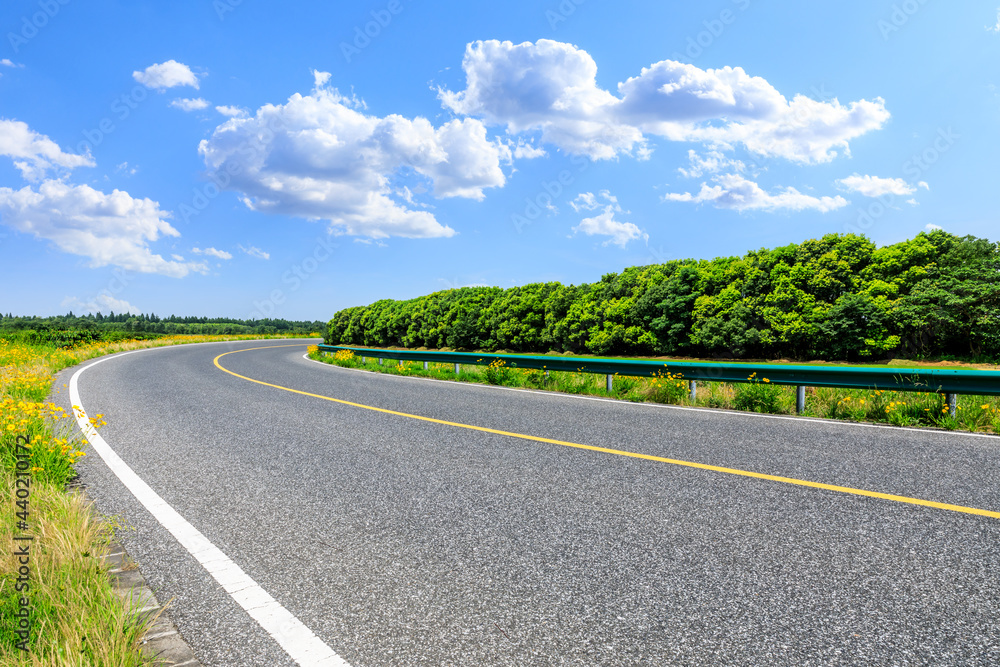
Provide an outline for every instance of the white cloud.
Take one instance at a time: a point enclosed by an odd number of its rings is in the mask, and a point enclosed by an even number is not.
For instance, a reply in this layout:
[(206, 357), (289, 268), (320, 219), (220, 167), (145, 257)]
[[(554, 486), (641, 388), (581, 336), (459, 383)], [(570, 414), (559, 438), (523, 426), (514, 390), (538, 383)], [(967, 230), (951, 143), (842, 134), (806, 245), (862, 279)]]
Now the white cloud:
[(579, 212), (583, 210), (591, 211), (596, 210), (601, 207), (610, 205), (617, 212), (623, 212), (616, 197), (607, 190), (602, 190), (596, 195), (590, 192), (582, 193), (577, 196), (570, 204), (574, 211)]
[(176, 237), (180, 235), (165, 219), (170, 215), (160, 210), (158, 203), (148, 199), (137, 199), (122, 191), (116, 190), (109, 194), (95, 190), (86, 185), (71, 185), (55, 180), (46, 180), (35, 190), (28, 186), (20, 190), (0, 187), (0, 222), (19, 231), (52, 241), (61, 251), (87, 257), (92, 268), (112, 265), (144, 273), (154, 273), (174, 277), (182, 277), (193, 271), (206, 271), (205, 264), (173, 262), (151, 252), (148, 244), (164, 236)]
[(987, 26), (987, 30), (996, 33), (1000, 33), (1000, 9), (997, 9), (997, 19), (996, 24), (992, 27)]
[(413, 210), (397, 199), (401, 178), (422, 177), (431, 183), (434, 197), (484, 199), (484, 189), (503, 186), (507, 180), (500, 165), (511, 160), (510, 148), (499, 141), (487, 139), (485, 126), (476, 119), (453, 120), (436, 128), (425, 118), (408, 119), (395, 114), (382, 118), (364, 114), (362, 101), (341, 96), (336, 89), (316, 88), (308, 95), (294, 94), (285, 105), (263, 105), (252, 118), (233, 118), (216, 128), (211, 138), (200, 143), (199, 150), (210, 170), (230, 166), (235, 173), (228, 188), (242, 192), (245, 205), (262, 212), (328, 220), (337, 232), (374, 238), (396, 236), (419, 238), (454, 236), (454, 230), (439, 223), (431, 212)]
[(917, 183), (918, 187), (919, 187), (929, 191), (930, 189), (929, 185), (926, 181), (921, 181)]
[(519, 140), (516, 145), (512, 144), (511, 146), (514, 158), (519, 159), (534, 159), (548, 156), (547, 152), (544, 148)]
[(239, 245), (238, 248), (247, 255), (254, 258), (266, 260), (270, 260), (270, 254), (254, 246), (246, 247)]
[(596, 210), (599, 206), (596, 196), (592, 193), (588, 192), (579, 194), (570, 204), (573, 209), (578, 212), (582, 210)]
[(200, 249), (196, 247), (191, 250), (195, 254), (215, 257), (222, 260), (231, 260), (233, 256), (231, 253), (210, 247), (205, 249)]
[(439, 97), (446, 108), (460, 114), (481, 117), (491, 124), (505, 125), (510, 134), (540, 131), (542, 140), (571, 153), (587, 155), (594, 159), (614, 158), (620, 153), (629, 153), (644, 142), (641, 132), (635, 127), (621, 123), (615, 118), (620, 102), (614, 95), (596, 86), (597, 65), (589, 54), (571, 45), (544, 39), (534, 44), (527, 42), (518, 45), (494, 40), (474, 42), (467, 46), (463, 61), (467, 89), (458, 93), (439, 89)]
[(48, 170), (60, 167), (67, 169), (88, 166), (95, 166), (95, 162), (90, 155), (76, 155), (63, 152), (61, 148), (47, 136), (32, 131), (27, 124), (19, 121), (0, 119), (0, 155), (12, 158), (14, 165), (26, 180), (35, 181), (43, 178)]
[(616, 213), (621, 210), (616, 205), (608, 204), (602, 213), (594, 217), (582, 219), (581, 223), (572, 229), (574, 233), (583, 233), (588, 236), (598, 235), (610, 237), (602, 244), (606, 246), (613, 243), (624, 249), (630, 241), (641, 239), (648, 242), (648, 235), (633, 223), (615, 220)]
[(717, 148), (730, 148), (740, 143), (752, 152), (765, 157), (777, 157), (805, 164), (832, 161), (838, 154), (838, 149), (849, 155), (850, 140), (883, 126), (890, 116), (881, 97), (871, 101), (863, 100), (844, 106), (837, 100), (817, 101), (798, 94), (789, 101), (763, 78), (750, 76), (741, 68), (702, 69), (673, 61), (663, 61), (643, 70), (641, 75), (618, 85), (622, 98), (622, 115), (645, 131), (673, 141), (699, 142)]
[(896, 178), (882, 178), (868, 175), (862, 176), (856, 173), (851, 176), (836, 181), (850, 192), (856, 192), (864, 196), (873, 198), (886, 195), (905, 196), (912, 195), (917, 191), (917, 187), (912, 186), (902, 179)]
[(163, 63), (151, 65), (143, 71), (133, 71), (133, 79), (151, 89), (162, 90), (179, 86), (190, 86), (198, 90), (199, 86), (198, 76), (186, 65), (171, 59)]
[(804, 163), (829, 162), (841, 151), (848, 154), (850, 140), (882, 127), (890, 116), (881, 98), (842, 105), (838, 100), (816, 101), (800, 94), (788, 100), (763, 78), (749, 76), (741, 67), (703, 70), (695, 66), (667, 60), (643, 69), (639, 75), (619, 84), (617, 96), (596, 86), (597, 65), (588, 53), (572, 45), (544, 39), (517, 45), (493, 40), (468, 44), (463, 62), (467, 88), (459, 93), (438, 89), (442, 105), (456, 113), (483, 118), (489, 124), (504, 125), (509, 133), (540, 132), (542, 140), (569, 152), (603, 160), (634, 152), (640, 158), (648, 157), (647, 134), (673, 141), (701, 143), (715, 150), (729, 150), (739, 143), (756, 154)]
[(746, 167), (741, 161), (727, 158), (719, 151), (710, 151), (704, 156), (699, 155), (696, 150), (688, 150), (689, 168), (678, 168), (678, 172), (686, 178), (699, 178), (707, 173), (712, 174), (728, 169), (743, 172)]
[(929, 231), (943, 230), (943, 227), (933, 224), (927, 224), (925, 228)]
[(311, 70), (314, 77), (314, 83), (316, 88), (320, 88), (326, 85), (329, 81), (332, 75), (328, 72), (324, 72), (316, 70)]
[(237, 106), (231, 106), (223, 105), (215, 107), (216, 111), (222, 115), (229, 117), (239, 117), (248, 115), (247, 110)]
[(591, 192), (580, 193), (570, 204), (576, 212), (597, 210), (603, 208), (603, 212), (596, 216), (583, 219), (573, 230), (574, 234), (581, 232), (589, 236), (598, 235), (611, 237), (603, 245), (615, 244), (623, 248), (632, 240), (641, 239), (648, 242), (648, 235), (632, 223), (619, 221), (615, 219), (616, 214), (625, 213), (619, 204), (618, 199), (607, 190), (602, 190), (596, 195)]
[(138, 171), (138, 167), (130, 167), (127, 161), (116, 166), (115, 171), (124, 175), (129, 176), (135, 175)]
[(209, 102), (202, 98), (181, 98), (173, 100), (170, 104), (171, 107), (177, 108), (187, 112), (198, 110), (203, 110), (209, 106)]
[(841, 196), (819, 198), (804, 194), (791, 187), (777, 194), (766, 193), (757, 183), (750, 181), (738, 174), (722, 174), (711, 179), (718, 185), (710, 186), (703, 182), (701, 190), (697, 195), (672, 193), (664, 196), (665, 201), (700, 203), (710, 203), (716, 208), (740, 211), (755, 210), (769, 211), (788, 210), (792, 211), (815, 210), (826, 213), (846, 206), (849, 202)]
[(9, 59), (5, 58), (0, 60), (0, 66), (12, 68), (23, 68), (23, 65), (15, 63)]
[(85, 301), (77, 297), (69, 297), (63, 300), (61, 305), (83, 313), (97, 313), (108, 314), (112, 312), (118, 313), (141, 314), (141, 310), (124, 300), (115, 297), (107, 290), (92, 299)]

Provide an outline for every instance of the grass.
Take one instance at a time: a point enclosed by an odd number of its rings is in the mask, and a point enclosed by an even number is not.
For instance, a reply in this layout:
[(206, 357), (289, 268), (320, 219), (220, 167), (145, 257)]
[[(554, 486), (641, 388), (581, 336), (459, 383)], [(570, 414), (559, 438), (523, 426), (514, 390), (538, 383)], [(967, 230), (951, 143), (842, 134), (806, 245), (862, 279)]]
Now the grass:
[[(40, 483), (32, 486), (30, 500), (30, 532), (35, 538), (30, 544), (30, 592), (16, 591), (18, 563), (12, 549), (5, 548), (0, 565), (0, 665), (102, 665), (123, 667), (148, 664), (141, 654), (140, 639), (153, 619), (138, 616), (132, 605), (123, 602), (113, 588), (97, 554), (111, 542), (115, 524), (94, 514), (81, 493), (67, 493), (55, 484)], [(5, 474), (0, 492), (1, 526), (8, 545), (15, 544), (9, 536), (20, 533), (15, 527), (15, 494), (10, 475)], [(14, 634), (20, 598), (26, 594), (30, 601), (30, 634), (25, 651), (17, 650), (17, 644), (22, 639)]]
[[(579, 372), (544, 371), (510, 368), (501, 359), (489, 365), (462, 365), (457, 376), (452, 364), (431, 364), (424, 371), (422, 362), (398, 362), (387, 360), (381, 366), (373, 357), (365, 361), (348, 350), (325, 355), (312, 345), (308, 350), (311, 358), (340, 366), (393, 374), (514, 387), (541, 389), (567, 393), (610, 397), (622, 400), (748, 411), (773, 414), (795, 414), (796, 402), (795, 387), (772, 384), (768, 378), (751, 374), (746, 383), (709, 382), (698, 380), (695, 400), (691, 400), (689, 382), (680, 374), (661, 372), (653, 377), (614, 376), (613, 391), (608, 393), (604, 375)], [(951, 417), (944, 394), (823, 388), (807, 388), (805, 416), (916, 427), (928, 427), (1000, 434), (1000, 397), (959, 395), (957, 417)]]
[[(0, 340), (0, 537), (4, 542), (0, 554), (0, 666), (104, 665), (111, 667), (151, 664), (142, 654), (140, 639), (152, 619), (139, 617), (132, 603), (119, 599), (98, 555), (110, 543), (118, 526), (115, 519), (98, 515), (79, 492), (67, 492), (66, 486), (75, 476), (74, 464), (85, 454), (86, 444), (66, 410), (46, 401), (52, 389), (55, 372), (87, 360), (115, 352), (188, 343), (287, 337), (283, 336), (174, 336), (152, 340), (86, 344), (72, 348)], [(23, 637), (18, 635), (21, 609), (27, 609), (30, 630)], [(28, 543), (28, 564), (21, 563), (14, 550)], [(95, 428), (104, 425), (102, 414), (90, 418)], [(27, 590), (17, 590), (25, 585), (21, 567), (28, 567)], [(18, 447), (28, 437), (30, 445)], [(31, 541), (14, 539), (30, 535)]]

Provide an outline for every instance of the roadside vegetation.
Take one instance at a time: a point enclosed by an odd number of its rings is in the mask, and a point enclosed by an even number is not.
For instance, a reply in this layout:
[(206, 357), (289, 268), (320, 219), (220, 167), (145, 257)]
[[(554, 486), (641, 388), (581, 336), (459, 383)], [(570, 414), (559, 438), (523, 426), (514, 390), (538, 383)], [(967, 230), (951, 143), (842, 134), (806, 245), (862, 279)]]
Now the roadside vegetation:
[[(125, 340), (68, 345), (56, 335), (32, 342), (6, 340), (0, 331), (0, 540), (0, 665), (103, 665), (114, 667), (150, 664), (141, 654), (140, 640), (151, 619), (139, 616), (129, 602), (120, 600), (99, 557), (110, 543), (118, 526), (115, 519), (98, 515), (81, 492), (72, 489), (76, 463), (86, 454), (87, 444), (77, 428), (73, 414), (48, 401), (56, 372), (92, 358), (123, 351), (185, 343), (257, 339), (262, 336), (176, 336), (137, 341)], [(23, 591), (22, 564), (14, 551), (25, 543), (30, 547), (28, 589)], [(26, 637), (16, 634), (26, 606), (30, 630)], [(31, 480), (27, 495), (15, 482), (18, 472)], [(18, 437), (30, 437), (30, 445), (24, 450), (17, 447)], [(103, 415), (91, 415), (91, 422), (96, 428), (104, 425)], [(14, 540), (19, 536), (31, 536), (31, 541)]]
[[(309, 356), (314, 359), (339, 366), (397, 375), (421, 377), (607, 397), (621, 400), (748, 411), (772, 414), (795, 414), (796, 400), (794, 387), (772, 384), (768, 378), (754, 374), (742, 383), (698, 381), (695, 401), (690, 400), (690, 385), (683, 375), (664, 371), (653, 377), (614, 376), (612, 393), (607, 391), (604, 375), (581, 372), (549, 371), (511, 368), (501, 360), (488, 365), (462, 365), (456, 376), (453, 364), (431, 363), (425, 371), (422, 362), (399, 362), (387, 359), (381, 366), (375, 358), (364, 360), (350, 351), (339, 351), (333, 354), (322, 353), (317, 346), (309, 346)], [(807, 389), (805, 416), (916, 427), (926, 427), (1000, 434), (1000, 397), (960, 395), (956, 417), (951, 415), (944, 394), (928, 392), (875, 391), (814, 387)]]
[(676, 356), (722, 359), (774, 359), (854, 361), (946, 359), (993, 362), (1000, 358), (1000, 245), (984, 239), (955, 236), (939, 230), (881, 248), (863, 236), (832, 234), (798, 244), (708, 260), (676, 260), (650, 266), (632, 267), (604, 276), (594, 284), (568, 285), (552, 282), (508, 288), (470, 287), (439, 292), (405, 301), (386, 300), (337, 312), (327, 325), (326, 343), (356, 346), (583, 354), (606, 356)]

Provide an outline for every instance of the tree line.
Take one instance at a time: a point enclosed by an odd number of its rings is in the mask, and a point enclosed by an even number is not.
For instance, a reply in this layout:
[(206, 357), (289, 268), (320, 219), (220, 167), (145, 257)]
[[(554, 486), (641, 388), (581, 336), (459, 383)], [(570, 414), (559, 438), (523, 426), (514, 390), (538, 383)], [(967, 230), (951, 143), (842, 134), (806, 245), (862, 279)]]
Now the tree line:
[(154, 314), (111, 313), (105, 316), (101, 313), (77, 315), (70, 312), (66, 315), (46, 317), (29, 317), (0, 314), (0, 339), (35, 343), (49, 343), (66, 347), (92, 342), (155, 338), (164, 335), (221, 335), (310, 334), (323, 332), (326, 326), (320, 321), (292, 321), (281, 319), (245, 320), (229, 318), (188, 317), (171, 316), (163, 319)]
[(591, 353), (601, 355), (674, 355), (723, 358), (858, 360), (892, 357), (994, 359), (1000, 356), (1000, 244), (970, 236), (959, 237), (937, 229), (896, 244), (879, 247), (860, 234), (828, 234), (817, 240), (708, 260), (676, 260), (605, 275), (598, 283), (566, 286), (554, 281), (511, 288), (471, 287), (443, 291), (406, 301), (386, 300), (338, 311), (326, 326), (327, 343), (364, 346), (495, 351)]

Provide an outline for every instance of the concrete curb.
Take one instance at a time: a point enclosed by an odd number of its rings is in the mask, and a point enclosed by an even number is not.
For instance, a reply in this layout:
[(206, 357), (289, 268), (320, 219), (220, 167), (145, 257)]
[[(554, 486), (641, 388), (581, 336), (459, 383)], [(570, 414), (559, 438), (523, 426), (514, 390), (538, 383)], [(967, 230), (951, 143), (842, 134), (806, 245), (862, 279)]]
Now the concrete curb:
[(141, 616), (156, 618), (141, 641), (144, 654), (154, 667), (202, 667), (202, 663), (196, 658), (190, 646), (182, 636), (167, 614), (170, 603), (161, 604), (146, 583), (142, 573), (130, 558), (119, 542), (113, 542), (102, 554), (98, 554), (110, 576), (112, 585), (125, 603), (131, 605)]

